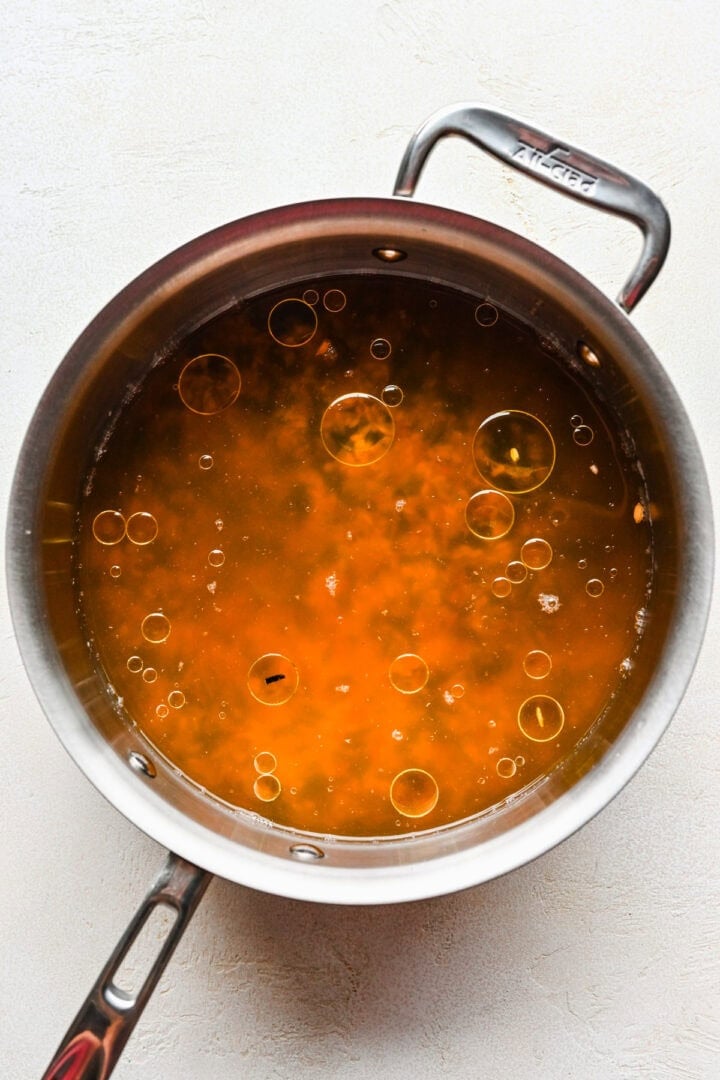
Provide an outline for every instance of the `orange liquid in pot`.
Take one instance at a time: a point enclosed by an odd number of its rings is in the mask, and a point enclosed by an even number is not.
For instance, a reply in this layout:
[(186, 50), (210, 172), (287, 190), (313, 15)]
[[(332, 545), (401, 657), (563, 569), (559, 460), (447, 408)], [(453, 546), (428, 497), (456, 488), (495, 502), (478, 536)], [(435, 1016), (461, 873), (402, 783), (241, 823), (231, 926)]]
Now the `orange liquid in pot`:
[(554, 768), (597, 722), (631, 668), (650, 585), (651, 541), (640, 478), (609, 421), (578, 380), (521, 324), (479, 299), (405, 279), (354, 277), (256, 299), (206, 323), (149, 372), (140, 390), (122, 409), (90, 475), (79, 521), (76, 552), (79, 602), (97, 662), (132, 722), (185, 776), (222, 800), (298, 830), (341, 835), (394, 835), (462, 820), (505, 800)]

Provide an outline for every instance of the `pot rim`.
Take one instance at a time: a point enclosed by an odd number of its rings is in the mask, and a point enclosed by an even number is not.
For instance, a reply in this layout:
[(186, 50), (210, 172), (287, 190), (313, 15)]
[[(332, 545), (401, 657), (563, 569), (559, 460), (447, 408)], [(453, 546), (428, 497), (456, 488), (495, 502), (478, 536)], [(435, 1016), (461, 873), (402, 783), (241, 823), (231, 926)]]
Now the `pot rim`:
[[(213, 229), (163, 257), (117, 294), (82, 333), (52, 377), (34, 415), (21, 450), (10, 499), (7, 532), (7, 572), (10, 607), (21, 654), (33, 688), (57, 736), (91, 782), (125, 816), (149, 836), (195, 864), (238, 883), (295, 899), (350, 904), (375, 904), (413, 900), (453, 892), (490, 880), (535, 859), (583, 826), (625, 786), (655, 746), (678, 707), (699, 654), (709, 609), (713, 566), (713, 536), (710, 494), (700, 451), (685, 411), (667, 375), (625, 313), (576, 271), (544, 249), (499, 226), (444, 208), (397, 198), (308, 201), (259, 213)], [(481, 844), (411, 863), (355, 868), (332, 865), (332, 858), (306, 862), (244, 847), (195, 821), (163, 800), (146, 780), (132, 771), (90, 722), (59, 659), (57, 646), (45, 621), (38, 561), (26, 555), (36, 529), (45, 475), (38, 463), (47, 463), (58, 421), (54, 402), (68, 398), (97, 346), (170, 294), (172, 287), (221, 259), (238, 260), (248, 245), (306, 235), (310, 227), (322, 241), (323, 231), (341, 228), (387, 238), (386, 246), (402, 246), (403, 233), (420, 230), (424, 242), (442, 242), (444, 236), (502, 257), (505, 266), (541, 276), (546, 291), (581, 312), (586, 325), (610, 337), (629, 359), (634, 382), (652, 402), (668, 433), (672, 472), (683, 480), (678, 489), (684, 603), (677, 605), (662, 658), (629, 722), (601, 760), (567, 791), (524, 822)]]

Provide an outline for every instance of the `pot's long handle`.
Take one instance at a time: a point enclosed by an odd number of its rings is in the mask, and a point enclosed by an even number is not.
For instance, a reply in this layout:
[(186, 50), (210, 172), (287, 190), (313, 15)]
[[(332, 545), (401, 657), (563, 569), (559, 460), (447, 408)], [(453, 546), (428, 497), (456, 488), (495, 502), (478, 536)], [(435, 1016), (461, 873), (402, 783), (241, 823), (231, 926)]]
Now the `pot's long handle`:
[[(43, 1080), (106, 1080), (110, 1075), (131, 1033), (212, 877), (209, 873), (170, 853), (162, 870), (112, 954), (67, 1033), (50, 1065), (44, 1074)], [(114, 985), (113, 978), (151, 913), (159, 903), (175, 910), (176, 916), (141, 987), (133, 997)]]
[(449, 135), (463, 136), (501, 160), (541, 182), (577, 199), (633, 221), (643, 233), (644, 243), (640, 258), (618, 296), (618, 303), (627, 312), (631, 311), (653, 282), (663, 265), (670, 244), (670, 220), (662, 202), (644, 183), (601, 160), (503, 113), (472, 104), (460, 104), (441, 110), (429, 118), (413, 135), (400, 166), (394, 194), (411, 197), (426, 160), (437, 140)]

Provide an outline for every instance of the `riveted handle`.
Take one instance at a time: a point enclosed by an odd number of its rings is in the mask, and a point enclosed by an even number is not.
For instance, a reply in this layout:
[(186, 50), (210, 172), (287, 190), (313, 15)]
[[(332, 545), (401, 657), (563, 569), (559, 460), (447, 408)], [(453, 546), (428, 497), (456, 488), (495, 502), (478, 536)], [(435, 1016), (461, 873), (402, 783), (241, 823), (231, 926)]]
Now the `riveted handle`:
[[(185, 929), (211, 878), (209, 874), (171, 853), (163, 868), (116, 947), (68, 1031), (42, 1080), (107, 1080)], [(114, 985), (113, 979), (148, 918), (158, 903), (176, 910), (176, 916), (138, 992), (132, 997)]]
[(640, 180), (589, 154), (504, 113), (473, 104), (460, 104), (441, 110), (429, 118), (413, 135), (400, 166), (394, 194), (411, 197), (428, 155), (438, 140), (450, 135), (463, 136), (495, 157), (545, 184), (573, 198), (629, 220), (641, 230), (644, 240), (640, 258), (618, 296), (618, 303), (627, 313), (632, 310), (656, 278), (664, 262), (670, 243), (670, 222), (666, 209), (658, 197)]

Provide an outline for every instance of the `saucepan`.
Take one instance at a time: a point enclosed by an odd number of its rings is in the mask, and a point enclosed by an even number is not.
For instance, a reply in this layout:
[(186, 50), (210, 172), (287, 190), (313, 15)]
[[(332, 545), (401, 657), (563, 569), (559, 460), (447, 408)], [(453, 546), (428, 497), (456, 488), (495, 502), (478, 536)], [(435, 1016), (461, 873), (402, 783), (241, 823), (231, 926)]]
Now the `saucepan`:
[[(84, 773), (120, 812), (173, 853), (103, 971), (46, 1074), (56, 1080), (108, 1076), (212, 874), (261, 890), (308, 901), (354, 904), (383, 904), (429, 897), (480, 884), (534, 859), (581, 827), (625, 785), (655, 746), (680, 702), (699, 652), (708, 610), (712, 571), (712, 509), (701, 455), (682, 405), (666, 373), (628, 317), (661, 269), (669, 244), (670, 224), (662, 203), (642, 182), (594, 157), (500, 112), (466, 103), (436, 113), (414, 135), (400, 167), (394, 198), (357, 198), (303, 203), (264, 212), (220, 227), (168, 255), (133, 281), (92, 321), (60, 364), (38, 407), (23, 445), (11, 497), (8, 538), (9, 592), (16, 634), (33, 687), (56, 733)], [(533, 325), (555, 359), (567, 364), (634, 439), (653, 511), (654, 597), (632, 678), (594, 736), (577, 748), (572, 761), (488, 815), (404, 837), (361, 839), (298, 833), (234, 811), (185, 779), (118, 710), (93, 660), (77, 613), (71, 543), (86, 471), (108, 418), (162, 350), (189, 326), (238, 299), (314, 277), (370, 273), (398, 281), (405, 274), (488, 298)], [(570, 267), (521, 236), (467, 215), (409, 201), (430, 150), (447, 135), (461, 135), (503, 162), (572, 198), (628, 219), (642, 231), (643, 251), (614, 303)], [(156, 905), (173, 908), (176, 917), (139, 992), (123, 994), (112, 977)]]

